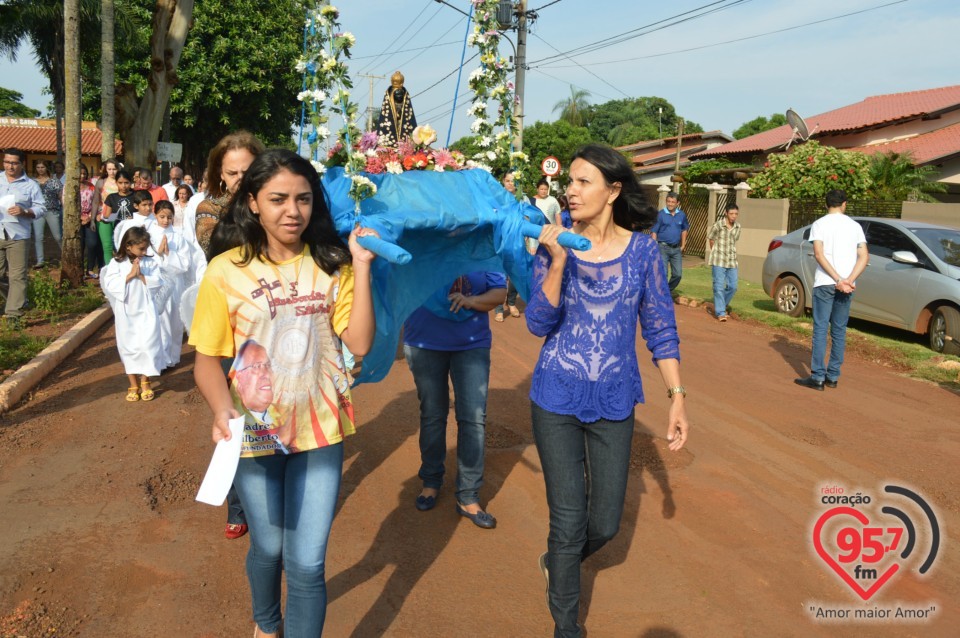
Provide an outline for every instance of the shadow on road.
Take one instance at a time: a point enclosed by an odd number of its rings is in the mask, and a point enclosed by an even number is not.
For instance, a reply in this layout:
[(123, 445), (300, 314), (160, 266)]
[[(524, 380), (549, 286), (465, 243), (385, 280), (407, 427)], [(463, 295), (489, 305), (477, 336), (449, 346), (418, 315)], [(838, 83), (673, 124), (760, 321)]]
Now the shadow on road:
[[(591, 603), (595, 581), (600, 571), (621, 564), (626, 561), (635, 534), (642, 497), (647, 491), (643, 476), (645, 470), (656, 483), (664, 496), (661, 505), (661, 514), (664, 519), (670, 519), (674, 517), (676, 509), (669, 480), (669, 475), (662, 456), (655, 443), (656, 439), (644, 426), (636, 422), (631, 455), (631, 470), (629, 475), (622, 519), (617, 536), (584, 563), (581, 572), (581, 596), (580, 623), (585, 625)], [(668, 633), (657, 633), (650, 636), (670, 636), (676, 634)]]
[(781, 355), (785, 362), (791, 366), (798, 377), (804, 377), (808, 375), (808, 363), (810, 359), (810, 352), (805, 348), (801, 348), (782, 335), (775, 335), (770, 342), (770, 347)]
[[(367, 553), (360, 561), (329, 579), (327, 583), (328, 601), (333, 602), (386, 570), (392, 570), (377, 599), (356, 626), (351, 635), (358, 638), (383, 635), (395, 620), (409, 594), (449, 543), (458, 526), (471, 524), (454, 511), (454, 486), (456, 478), (456, 450), (449, 448), (446, 461), (447, 472), (437, 507), (429, 512), (418, 512), (413, 504), (421, 488), (418, 464), (407, 468), (408, 478), (402, 482), (394, 510), (387, 515)], [(342, 498), (354, 492), (364, 478), (383, 463), (407, 438), (419, 433), (419, 409), (416, 392), (405, 393), (384, 407), (376, 418), (362, 427), (358, 435), (362, 445), (343, 479)], [(493, 501), (516, 464), (520, 461), (527, 437), (515, 431), (511, 434), (521, 444), (495, 449), (488, 445), (483, 487), (480, 492), (481, 504)], [(488, 398), (488, 441), (491, 422), (504, 423), (510, 418), (511, 430), (522, 430), (524, 422), (517, 423), (515, 404), (526, 399), (519, 387), (514, 389), (491, 389)], [(452, 402), (448, 428), (456, 428)], [(526, 429), (529, 433), (529, 416), (525, 416)], [(494, 450), (496, 454), (495, 464), (489, 458)], [(389, 506), (385, 492), (384, 505)]]

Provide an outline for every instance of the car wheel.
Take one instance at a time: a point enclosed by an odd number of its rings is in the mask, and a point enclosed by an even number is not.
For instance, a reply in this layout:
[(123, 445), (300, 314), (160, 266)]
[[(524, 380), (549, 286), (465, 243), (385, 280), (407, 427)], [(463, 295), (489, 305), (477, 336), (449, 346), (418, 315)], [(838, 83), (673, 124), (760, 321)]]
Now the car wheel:
[(774, 300), (778, 311), (793, 317), (798, 317), (802, 316), (805, 310), (805, 295), (803, 287), (800, 281), (795, 276), (788, 276), (781, 279), (776, 286), (774, 294)]
[(929, 330), (930, 348), (937, 352), (960, 356), (960, 312), (951, 306), (942, 306), (936, 309), (930, 322)]

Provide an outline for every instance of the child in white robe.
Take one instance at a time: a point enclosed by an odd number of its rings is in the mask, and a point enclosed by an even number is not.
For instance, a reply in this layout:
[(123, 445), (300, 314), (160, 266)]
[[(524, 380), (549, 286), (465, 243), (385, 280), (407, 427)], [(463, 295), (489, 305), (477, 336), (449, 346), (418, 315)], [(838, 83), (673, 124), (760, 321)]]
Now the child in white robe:
[(155, 206), (156, 227), (162, 230), (162, 238), (155, 250), (160, 259), (161, 269), (165, 284), (169, 289), (169, 296), (160, 314), (161, 332), (165, 355), (165, 367), (174, 367), (180, 362), (184, 326), (179, 308), (181, 296), (185, 288), (184, 279), (191, 265), (191, 257), (188, 245), (180, 231), (173, 227), (175, 211), (170, 201), (160, 200)]
[(154, 214), (154, 202), (148, 190), (136, 190), (131, 197), (134, 208), (134, 213), (131, 218), (122, 221), (116, 225), (113, 236), (114, 246), (119, 246), (124, 233), (131, 227), (143, 227), (149, 232), (151, 245), (155, 252), (162, 238), (163, 232), (156, 224), (156, 218)]
[(149, 255), (150, 245), (150, 235), (143, 227), (132, 227), (127, 230), (121, 238), (115, 257), (101, 272), (100, 285), (114, 312), (117, 346), (129, 383), (126, 400), (131, 402), (140, 400), (149, 401), (155, 397), (150, 384), (149, 377), (159, 375), (164, 362), (158, 307), (167, 301), (159, 261)]

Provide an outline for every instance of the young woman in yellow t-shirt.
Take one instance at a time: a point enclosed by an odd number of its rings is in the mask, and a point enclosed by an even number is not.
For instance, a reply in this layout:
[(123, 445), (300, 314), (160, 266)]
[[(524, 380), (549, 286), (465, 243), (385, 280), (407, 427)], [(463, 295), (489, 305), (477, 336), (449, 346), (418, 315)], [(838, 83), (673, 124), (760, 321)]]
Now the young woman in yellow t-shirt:
[[(375, 326), (370, 277), (373, 254), (358, 245), (357, 236), (377, 233), (368, 229), (353, 230), (347, 247), (336, 233), (317, 172), (308, 161), (285, 149), (271, 149), (259, 155), (251, 164), (221, 221), (225, 235), (240, 239), (242, 244), (211, 259), (200, 286), (189, 342), (196, 347), (195, 381), (214, 414), (213, 441), (230, 438), (228, 420), (244, 416), (241, 457), (234, 482), (249, 524), (251, 540), (247, 563), (257, 637), (275, 636), (283, 627), (287, 636), (316, 636), (322, 633), (326, 603), (324, 568), (326, 545), (334, 515), (343, 461), (342, 439), (354, 431), (349, 372), (343, 364), (341, 342), (359, 356), (367, 353), (373, 341)], [(287, 573), (287, 599), (285, 619), (280, 614), (281, 572)], [(235, 357), (227, 385), (223, 381), (220, 359)]]

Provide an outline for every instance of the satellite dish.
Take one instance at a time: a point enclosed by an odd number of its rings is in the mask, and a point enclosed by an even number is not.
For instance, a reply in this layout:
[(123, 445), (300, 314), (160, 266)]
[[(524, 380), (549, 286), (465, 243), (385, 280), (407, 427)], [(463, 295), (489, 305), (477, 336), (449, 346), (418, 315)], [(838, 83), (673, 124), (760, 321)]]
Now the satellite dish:
[(803, 142), (807, 141), (817, 129), (819, 125), (810, 131), (804, 119), (795, 111), (791, 108), (788, 108), (785, 115), (788, 124), (792, 129), (791, 136), (785, 146), (785, 150), (788, 150), (794, 141), (799, 138)]

